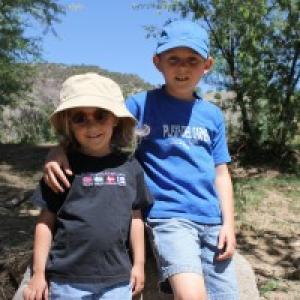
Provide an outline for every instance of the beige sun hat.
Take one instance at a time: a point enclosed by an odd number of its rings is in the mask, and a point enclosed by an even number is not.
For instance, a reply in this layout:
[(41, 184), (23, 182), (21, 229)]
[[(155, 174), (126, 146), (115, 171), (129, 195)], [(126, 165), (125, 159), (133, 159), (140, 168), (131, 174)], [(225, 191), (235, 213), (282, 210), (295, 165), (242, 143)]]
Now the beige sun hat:
[(75, 75), (70, 77), (63, 83), (60, 95), (60, 101), (58, 106), (54, 112), (50, 115), (50, 120), (54, 127), (56, 127), (58, 121), (57, 119), (58, 113), (71, 108), (82, 107), (95, 107), (107, 110), (113, 113), (117, 118), (127, 118), (136, 123), (136, 120), (128, 110), (125, 105), (124, 98), (121, 90), (118, 84), (111, 79), (95, 73), (84, 73), (86, 74)]

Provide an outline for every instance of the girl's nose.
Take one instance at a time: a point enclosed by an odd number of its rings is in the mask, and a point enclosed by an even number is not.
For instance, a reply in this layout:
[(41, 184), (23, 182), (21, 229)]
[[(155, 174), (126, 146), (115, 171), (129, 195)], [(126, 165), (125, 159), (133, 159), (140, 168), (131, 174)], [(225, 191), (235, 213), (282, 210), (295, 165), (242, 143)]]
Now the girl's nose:
[(88, 116), (87, 118), (86, 116), (86, 122), (85, 120), (86, 126), (90, 127), (91, 126), (99, 125), (100, 122), (92, 116)]

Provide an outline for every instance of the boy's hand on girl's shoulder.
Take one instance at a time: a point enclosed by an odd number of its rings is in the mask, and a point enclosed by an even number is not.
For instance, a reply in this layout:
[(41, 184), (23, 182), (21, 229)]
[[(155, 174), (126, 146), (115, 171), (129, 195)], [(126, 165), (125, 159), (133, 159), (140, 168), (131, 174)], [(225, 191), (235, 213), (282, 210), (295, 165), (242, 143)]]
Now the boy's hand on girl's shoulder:
[(48, 284), (47, 282), (44, 274), (38, 275), (34, 274), (28, 284), (25, 288), (23, 294), (24, 300), (48, 300)]
[(70, 187), (70, 183), (67, 178), (65, 174), (72, 175), (72, 171), (71, 171), (67, 157), (63, 149), (59, 146), (51, 149), (47, 156), (46, 161), (44, 167), (44, 173), (43, 177), (45, 182), (55, 193), (64, 192), (64, 187), (68, 188)]
[(236, 246), (236, 240), (234, 226), (224, 224), (221, 228), (219, 235), (219, 239), (218, 244), (219, 253), (216, 258), (218, 261), (222, 261), (230, 258), (233, 256)]
[(144, 288), (145, 279), (144, 268), (144, 264), (142, 263), (140, 264), (134, 264), (131, 271), (131, 281), (133, 297), (141, 293)]

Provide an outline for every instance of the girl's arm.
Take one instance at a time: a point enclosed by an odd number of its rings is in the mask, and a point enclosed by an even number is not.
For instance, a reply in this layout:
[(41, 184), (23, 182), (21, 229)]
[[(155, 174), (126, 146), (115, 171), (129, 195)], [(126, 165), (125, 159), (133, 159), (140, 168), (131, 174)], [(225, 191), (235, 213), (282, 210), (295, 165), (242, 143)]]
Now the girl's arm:
[(47, 210), (42, 210), (37, 222), (35, 230), (35, 234), (33, 254), (33, 275), (27, 286), (24, 290), (24, 300), (30, 300), (34, 299), (38, 300), (42, 299), (47, 300), (48, 298), (48, 287), (45, 274), (45, 269), (49, 251), (51, 246), (56, 215)]
[(72, 176), (72, 172), (69, 165), (69, 162), (64, 149), (62, 146), (57, 146), (49, 150), (44, 167), (44, 174), (43, 178), (46, 183), (55, 193), (64, 192), (64, 187), (68, 188), (70, 187), (70, 183), (65, 175), (65, 173)]
[(133, 214), (132, 219), (130, 237), (130, 243), (132, 254), (133, 265), (131, 273), (131, 280), (133, 295), (137, 295), (143, 290), (144, 286), (144, 273), (145, 255), (144, 232), (144, 222), (143, 222), (141, 210), (133, 210)]
[(228, 169), (227, 164), (221, 164), (216, 167), (216, 177), (215, 184), (216, 188), (220, 201), (223, 221), (223, 225), (220, 232), (218, 244), (218, 249), (221, 251), (217, 258), (219, 260), (224, 260), (229, 258), (233, 255), (236, 245), (234, 218), (234, 210), (233, 191), (231, 179)]

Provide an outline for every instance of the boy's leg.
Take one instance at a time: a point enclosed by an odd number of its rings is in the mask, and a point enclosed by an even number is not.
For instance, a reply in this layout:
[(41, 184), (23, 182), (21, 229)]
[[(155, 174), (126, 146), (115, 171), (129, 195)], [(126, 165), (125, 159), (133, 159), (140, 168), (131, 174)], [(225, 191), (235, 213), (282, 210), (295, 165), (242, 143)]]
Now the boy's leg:
[(207, 289), (208, 295), (209, 300), (239, 300), (239, 295), (236, 274), (234, 264), (232, 258), (224, 261), (217, 261), (215, 256), (219, 253), (217, 247), (219, 234), (221, 225), (204, 225), (204, 229), (203, 233), (201, 237), (201, 244), (202, 246), (201, 257), (206, 289)]
[(171, 286), (174, 294), (174, 300), (181, 300), (185, 299), (190, 300), (202, 300), (206, 299), (205, 292), (205, 288), (204, 283), (203, 276), (195, 273), (180, 273), (170, 277), (169, 280)]
[(148, 219), (147, 226), (149, 234), (149, 237), (152, 243), (159, 268), (160, 274), (160, 286), (162, 290), (166, 288), (169, 281), (176, 300), (204, 300), (206, 294), (203, 282), (201, 259), (201, 250), (199, 236), (197, 230), (193, 227), (193, 223), (184, 219)]

